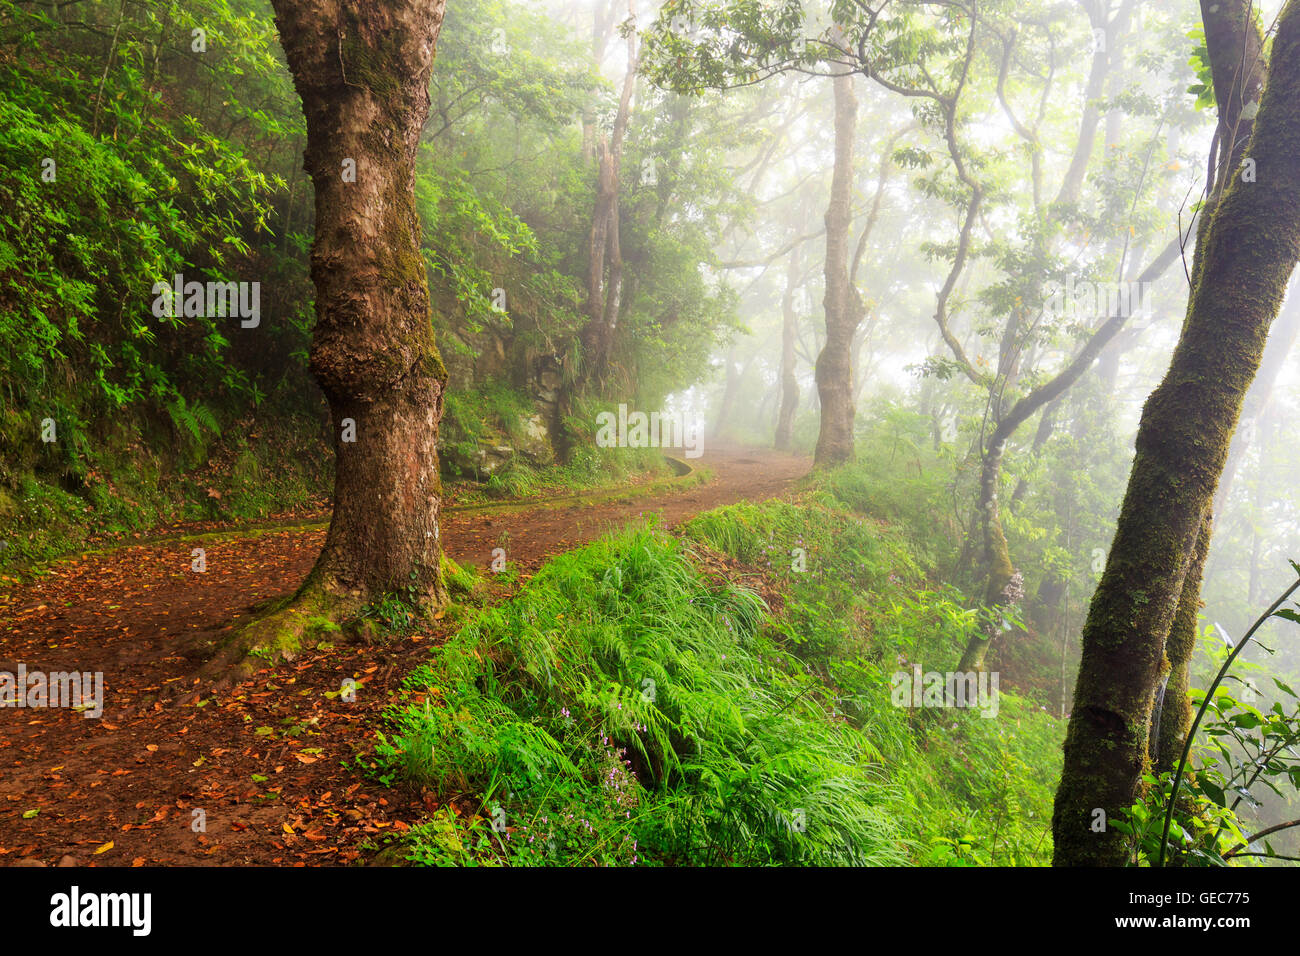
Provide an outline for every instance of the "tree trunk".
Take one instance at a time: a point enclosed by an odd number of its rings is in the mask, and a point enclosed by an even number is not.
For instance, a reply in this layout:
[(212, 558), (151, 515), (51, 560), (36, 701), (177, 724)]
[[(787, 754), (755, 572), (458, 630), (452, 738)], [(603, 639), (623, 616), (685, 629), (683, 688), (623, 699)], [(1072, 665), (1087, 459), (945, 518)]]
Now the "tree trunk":
[(1126, 859), (1125, 837), (1112, 826), (1094, 830), (1099, 811), (1108, 820), (1133, 803), (1145, 767), (1153, 698), (1198, 535), (1227, 457), (1230, 438), (1300, 250), (1300, 0), (1289, 0), (1279, 19), (1268, 82), (1245, 156), (1255, 160), (1259, 181), (1245, 181), (1234, 164), (1227, 167), (1226, 188), (1203, 224), (1188, 315), (1166, 377), (1146, 403), (1137, 435), (1134, 463), (1105, 571), (1094, 595), (1082, 636), (1082, 654), (1053, 821), (1057, 865), (1121, 865)]
[(1166, 642), (1165, 655), (1168, 666), (1168, 676), (1163, 695), (1163, 704), (1154, 719), (1158, 721), (1156, 736), (1156, 772), (1172, 771), (1177, 765), (1193, 718), (1190, 696), (1191, 663), (1194, 652), (1200, 605), (1200, 587), (1212, 534), (1212, 517), (1208, 510), (1202, 521), (1180, 596), (1178, 608)]
[[(619, 234), (621, 165), (624, 139), (629, 121), (637, 67), (636, 32), (631, 30), (626, 37), (627, 65), (618, 108), (610, 138), (596, 143), (593, 116), (583, 113), (583, 159), (595, 154), (597, 178), (588, 248), (588, 268), (584, 309), (586, 320), (578, 335), (579, 355), (578, 368), (569, 368), (558, 391), (553, 430), (556, 453), (562, 461), (570, 461), (577, 437), (566, 423), (574, 412), (577, 396), (589, 384), (603, 381), (608, 370), (619, 309), (623, 266)], [(618, 0), (611, 0), (604, 16), (598, 4), (593, 34), (595, 63), (598, 70), (615, 20)], [(634, 3), (628, 0), (629, 16), (635, 17)]]
[(1235, 173), (1244, 155), (1253, 127), (1253, 114), (1243, 111), (1247, 104), (1258, 103), (1264, 76), (1263, 38), (1255, 24), (1256, 6), (1254, 0), (1201, 0), (1200, 5), (1219, 117), (1218, 136), (1219, 158), (1215, 194), (1221, 193)]
[(979, 632), (971, 637), (959, 663), (958, 671), (965, 672), (982, 670), (991, 641), (1001, 628), (1001, 616), (999, 609), (1015, 605), (1024, 594), (1021, 573), (1014, 568), (1000, 518), (998, 488), (1006, 438), (999, 428), (982, 460), (980, 497), (982, 517), (984, 560), (988, 575), (983, 604), (990, 612)]
[(850, 74), (833, 77), (835, 150), (830, 203), (825, 216), (826, 230), (825, 292), (826, 342), (816, 361), (815, 375), (821, 406), (820, 429), (814, 460), (815, 467), (828, 467), (848, 462), (854, 459), (852, 364), (853, 336), (860, 318), (848, 267), (853, 167), (853, 143), (856, 127), (857, 104)]
[(578, 378), (579, 382), (598, 381), (604, 376), (612, 338), (612, 327), (608, 319), (610, 290), (606, 280), (608, 266), (606, 257), (611, 255), (611, 231), (617, 228), (618, 204), (618, 171), (616, 157), (607, 143), (602, 141), (598, 147), (597, 170), (597, 190), (590, 233), (586, 308), (587, 320), (580, 333), (583, 367)]
[(734, 347), (728, 349), (725, 359), (725, 371), (724, 388), (719, 404), (718, 412), (712, 428), (709, 434), (711, 438), (716, 439), (720, 438), (729, 421), (739, 383), (740, 375), (734, 355)]
[(744, 391), (745, 382), (762, 350), (753, 352), (742, 367), (733, 358), (735, 347), (728, 349), (726, 361), (726, 377), (724, 390), (720, 403), (717, 417), (710, 433), (711, 437), (718, 440), (724, 439), (736, 406), (736, 402)]
[(316, 233), (311, 259), (317, 317), (309, 364), (329, 403), (335, 431), (336, 467), (332, 521), (318, 562), (289, 607), (253, 623), (222, 653), (225, 661), (237, 663), (254, 646), (291, 654), (314, 616), (341, 617), (384, 595), (395, 594), (417, 608), (430, 609), (445, 604), (439, 529), (440, 486), (437, 445), (446, 374), (435, 345), (414, 195), (415, 158), (429, 110), (429, 81), (445, 0), (399, 0), (362, 7), (337, 0), (275, 0), (276, 23), (306, 118), (307, 140), (304, 163), (315, 187)]
[[(635, 30), (627, 34), (627, 65), (617, 113), (609, 141), (598, 144), (597, 190), (590, 239), (586, 310), (587, 320), (580, 334), (584, 366), (576, 380), (578, 385), (601, 381), (606, 374), (618, 312), (623, 265), (619, 232), (619, 204), (622, 155), (635, 85), (637, 63)], [(634, 4), (629, 2), (629, 16), (635, 16)]]
[[(1262, 417), (1270, 405), (1273, 388), (1288, 358), (1300, 332), (1300, 284), (1293, 281), (1287, 303), (1274, 324), (1255, 383), (1247, 397), (1241, 420), (1256, 423), (1252, 431), (1257, 436)], [(1227, 463), (1216, 494), (1215, 513), (1223, 515), (1238, 470), (1248, 451), (1253, 435), (1239, 431), (1234, 438)]]

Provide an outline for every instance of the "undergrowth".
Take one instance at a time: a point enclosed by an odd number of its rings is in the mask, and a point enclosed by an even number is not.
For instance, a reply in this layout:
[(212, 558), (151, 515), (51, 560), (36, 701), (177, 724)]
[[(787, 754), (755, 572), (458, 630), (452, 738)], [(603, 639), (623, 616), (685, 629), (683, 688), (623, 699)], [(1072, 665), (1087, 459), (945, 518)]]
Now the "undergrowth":
[(1059, 774), (1062, 726), (1033, 702), (1001, 689), (994, 715), (968, 709), (899, 707), (891, 699), (891, 677), (901, 671), (950, 669), (978, 620), (957, 591), (930, 582), (906, 538), (852, 510), (822, 486), (800, 501), (734, 505), (698, 516), (673, 536), (651, 526), (625, 530), (552, 560), (508, 602), (481, 611), (409, 678), (378, 751), (383, 779), (422, 789), (435, 812), (404, 837), (399, 849), (411, 863), (477, 865), (1045, 864), (1050, 858), (1051, 791)]
[(447, 801), (470, 795), (478, 810), (467, 819), (447, 809), (413, 833), (410, 858), (418, 862), (466, 862), (448, 846), (518, 864), (650, 864), (899, 863), (905, 859), (904, 843), (887, 807), (894, 801), (879, 754), (866, 738), (832, 716), (824, 685), (805, 674), (797, 659), (761, 633), (765, 607), (753, 591), (710, 583), (692, 567), (683, 544), (659, 531), (644, 527), (625, 531), (552, 561), (510, 603), (485, 611), (407, 679), (412, 702), (392, 714), (393, 736), (378, 749), (389, 771)]

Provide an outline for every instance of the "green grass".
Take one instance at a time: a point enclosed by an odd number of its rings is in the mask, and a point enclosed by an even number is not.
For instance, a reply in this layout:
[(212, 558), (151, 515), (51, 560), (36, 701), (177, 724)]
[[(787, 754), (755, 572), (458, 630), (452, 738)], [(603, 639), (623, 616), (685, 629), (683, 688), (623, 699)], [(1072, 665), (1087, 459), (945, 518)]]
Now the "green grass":
[[(958, 592), (927, 580), (908, 537), (854, 511), (822, 485), (797, 502), (734, 505), (701, 515), (671, 536), (649, 526), (626, 530), (549, 562), (510, 602), (481, 611), (409, 678), (378, 750), (383, 780), (426, 790), (438, 810), (403, 838), (398, 850), (409, 862), (431, 865), (530, 865), (1045, 864), (1051, 856), (1049, 825), (1063, 726), (1042, 709), (1002, 687), (995, 718), (964, 710), (896, 707), (891, 700), (890, 675), (919, 662), (926, 670), (951, 670), (978, 619)], [(706, 574), (720, 554), (740, 563), (776, 600), (768, 607), (756, 592)]]
[[(998, 716), (986, 719), (973, 712), (948, 709), (903, 709), (892, 705), (890, 678), (916, 664), (926, 671), (952, 671), (979, 618), (960, 591), (928, 580), (914, 554), (911, 535), (854, 511), (836, 491), (861, 486), (861, 477), (846, 468), (823, 478), (797, 503), (738, 504), (703, 514), (686, 525), (683, 533), (761, 570), (781, 592), (783, 607), (764, 622), (767, 632), (824, 682), (835, 709), (879, 751), (901, 804), (893, 808), (914, 862), (930, 865), (1045, 864), (1050, 860), (1049, 824), (1064, 727), (1035, 703), (1000, 687)], [(797, 547), (803, 550), (802, 563), (791, 552)]]
[[(805, 673), (797, 660), (761, 634), (765, 607), (752, 591), (710, 583), (693, 568), (683, 544), (651, 528), (635, 528), (550, 562), (513, 601), (482, 613), (409, 678), (406, 690), (425, 699), (393, 712), (392, 742), (379, 748), (390, 773), (447, 799), (467, 796), (480, 811), (459, 826), (472, 853), (515, 864), (652, 864), (897, 863), (906, 859), (904, 844), (888, 809), (893, 801), (879, 755), (865, 737), (832, 716), (824, 685)], [(413, 836), (410, 858), (418, 862), (459, 862), (444, 831), (455, 820), (444, 815)]]

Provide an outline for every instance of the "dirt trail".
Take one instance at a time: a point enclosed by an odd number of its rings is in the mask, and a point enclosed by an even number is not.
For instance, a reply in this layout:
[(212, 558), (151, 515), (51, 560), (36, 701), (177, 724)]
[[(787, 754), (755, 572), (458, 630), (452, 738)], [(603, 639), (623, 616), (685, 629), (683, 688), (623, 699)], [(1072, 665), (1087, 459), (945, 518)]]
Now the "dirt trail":
[[(35, 582), (0, 594), (0, 673), (73, 671), (103, 673), (103, 715), (96, 720), (66, 708), (0, 708), (0, 864), (95, 865), (208, 864), (327, 865), (353, 862), (426, 811), (419, 795), (383, 787), (359, 773), (355, 760), (371, 750), (379, 712), (397, 694), (403, 674), (446, 636), (450, 626), (375, 646), (345, 644), (306, 654), (194, 705), (174, 702), (172, 691), (190, 686), (195, 665), (178, 650), (195, 634), (220, 636), (256, 602), (293, 592), (310, 569), (326, 532), (320, 528), (292, 528), (195, 540), (166, 539), (61, 561)], [(778, 495), (809, 470), (809, 460), (761, 449), (719, 447), (694, 460), (715, 474), (713, 481), (637, 497), (500, 512), (448, 512), (443, 519), (444, 548), (461, 564), (486, 568), (498, 546), (528, 574), (551, 555), (577, 547), (617, 525), (657, 511), (669, 526), (697, 513), (740, 500), (758, 501)], [(206, 573), (191, 571), (192, 548), (205, 549)], [(347, 677), (357, 680), (355, 702), (338, 695)]]

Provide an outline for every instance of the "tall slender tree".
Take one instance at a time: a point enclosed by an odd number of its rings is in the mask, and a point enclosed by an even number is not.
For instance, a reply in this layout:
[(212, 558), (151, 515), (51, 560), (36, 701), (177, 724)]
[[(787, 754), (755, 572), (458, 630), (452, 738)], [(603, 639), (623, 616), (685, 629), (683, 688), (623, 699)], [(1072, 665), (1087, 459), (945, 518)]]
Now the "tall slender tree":
[[(854, 271), (862, 260), (852, 248), (854, 161), (858, 106), (854, 85), (856, 74), (864, 72), (850, 33), (850, 21), (863, 14), (838, 5), (832, 14), (844, 14), (844, 22), (811, 17), (796, 3), (786, 2), (759, 9), (741, 2), (710, 10), (691, 0), (675, 0), (662, 8), (659, 21), (647, 39), (647, 69), (654, 81), (683, 93), (743, 86), (790, 72), (829, 77), (834, 107), (834, 155), (830, 196), (825, 216), (826, 238), (824, 305), (826, 336), (814, 369), (821, 417), (814, 464), (819, 467), (840, 465), (854, 458), (854, 421), (853, 350), (855, 334), (864, 316), (862, 298), (854, 283)], [(739, 45), (732, 41), (737, 32), (743, 39)]]
[[(850, 462), (854, 456), (854, 412), (852, 374), (852, 348), (854, 336), (863, 314), (861, 298), (852, 281), (849, 264), (854, 164), (854, 143), (857, 125), (857, 100), (853, 87), (854, 74), (846, 71), (831, 79), (834, 103), (834, 157), (830, 201), (825, 215), (826, 239), (824, 307), (827, 339), (816, 361), (815, 376), (821, 404), (821, 419), (814, 461), (819, 468)], [(837, 29), (837, 42), (844, 42)]]
[[(599, 381), (606, 374), (615, 330), (619, 316), (624, 266), (620, 238), (620, 198), (624, 142), (630, 118), (637, 71), (637, 43), (635, 30), (628, 28), (626, 38), (627, 66), (611, 135), (598, 141), (596, 148), (597, 186), (590, 234), (586, 308), (587, 320), (580, 334), (583, 365), (577, 377), (578, 385)], [(628, 2), (629, 19), (635, 18), (635, 3)]]

